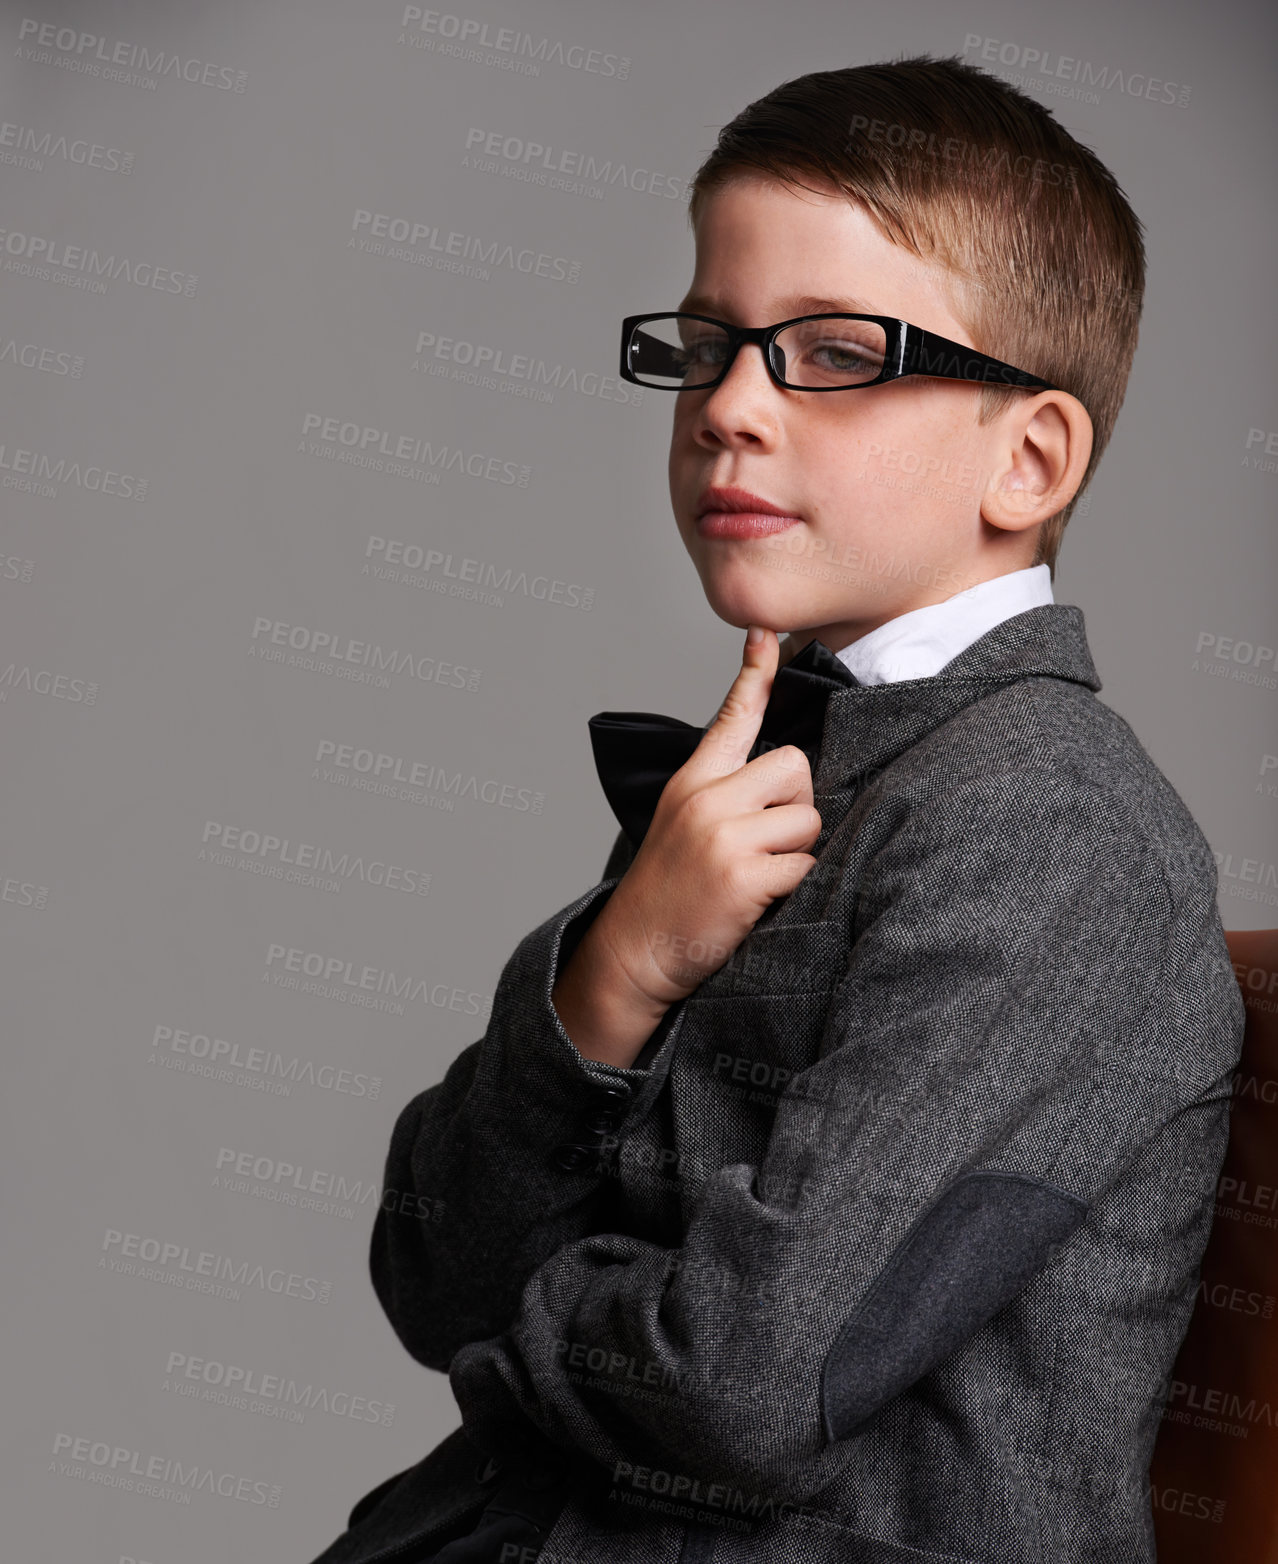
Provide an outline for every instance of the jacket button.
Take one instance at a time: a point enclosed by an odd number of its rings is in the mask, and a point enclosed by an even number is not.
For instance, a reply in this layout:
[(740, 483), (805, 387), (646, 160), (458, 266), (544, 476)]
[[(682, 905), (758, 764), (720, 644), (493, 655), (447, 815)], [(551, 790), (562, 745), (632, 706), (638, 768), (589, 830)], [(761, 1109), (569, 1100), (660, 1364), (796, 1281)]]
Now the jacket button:
[(569, 1172), (582, 1171), (596, 1161), (599, 1149), (591, 1146), (565, 1143), (555, 1148), (550, 1157), (551, 1165), (562, 1171)]
[(592, 1096), (598, 1101), (601, 1106), (613, 1105), (622, 1106), (633, 1096), (633, 1089), (629, 1082), (618, 1082), (604, 1085), (597, 1085), (592, 1088)]
[(617, 1128), (623, 1120), (625, 1115), (621, 1110), (602, 1108), (584, 1116), (581, 1122), (581, 1128), (588, 1133), (606, 1133)]
[(562, 1472), (548, 1463), (532, 1462), (520, 1471), (519, 1478), (525, 1488), (534, 1491), (544, 1490), (560, 1479)]

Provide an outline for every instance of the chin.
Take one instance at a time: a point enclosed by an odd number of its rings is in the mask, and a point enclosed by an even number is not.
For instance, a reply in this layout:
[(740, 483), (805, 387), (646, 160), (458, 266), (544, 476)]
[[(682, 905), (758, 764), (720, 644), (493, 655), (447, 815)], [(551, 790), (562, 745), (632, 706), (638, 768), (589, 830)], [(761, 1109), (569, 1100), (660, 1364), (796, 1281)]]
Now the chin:
[(788, 606), (763, 592), (743, 584), (728, 587), (723, 583), (702, 578), (702, 583), (707, 602), (717, 617), (744, 632), (749, 625), (756, 624), (773, 629), (780, 638), (801, 612), (792, 605)]

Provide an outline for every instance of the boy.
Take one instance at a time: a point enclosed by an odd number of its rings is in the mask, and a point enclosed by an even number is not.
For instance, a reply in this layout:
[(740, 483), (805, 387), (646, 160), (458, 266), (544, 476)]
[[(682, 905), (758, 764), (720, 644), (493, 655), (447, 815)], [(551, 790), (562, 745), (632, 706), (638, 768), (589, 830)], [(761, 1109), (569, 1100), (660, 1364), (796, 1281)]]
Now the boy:
[(450, 1377), (464, 1424), (418, 1465), (367, 1494), (322, 1560), (641, 1564), (1153, 1561), (1148, 1465), (1167, 1375), (1190, 1316), (1225, 1139), (1244, 1014), (1216, 909), (1214, 860), (1192, 817), (1125, 722), (1102, 703), (1079, 609), (1054, 603), (1050, 584), (1062, 531), (1111, 434), (1135, 348), (1145, 265), (1139, 224), (1109, 172), (1032, 100), (961, 60), (921, 58), (799, 77), (754, 103), (724, 130), (692, 187), (697, 268), (679, 320), (627, 319), (622, 373), (674, 392), (669, 481), (676, 522), (716, 615), (749, 631), (741, 672), (707, 728), (644, 713), (602, 713), (591, 722), (602, 782), (622, 825), (601, 883), (525, 937), (502, 971), (488, 1031), (397, 1119), (370, 1259), (376, 1293), (409, 1353)]

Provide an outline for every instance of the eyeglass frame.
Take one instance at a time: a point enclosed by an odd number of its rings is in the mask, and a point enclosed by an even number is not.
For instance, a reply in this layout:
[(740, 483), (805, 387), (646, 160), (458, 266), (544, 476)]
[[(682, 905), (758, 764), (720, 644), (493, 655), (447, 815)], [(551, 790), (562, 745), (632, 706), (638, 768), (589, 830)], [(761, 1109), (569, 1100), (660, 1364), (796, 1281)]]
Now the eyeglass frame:
[[(620, 374), (629, 382), (653, 389), (706, 391), (721, 385), (734, 363), (740, 347), (746, 343), (758, 343), (770, 378), (779, 389), (818, 393), (863, 389), (915, 374), (958, 381), (1000, 385), (1033, 390), (1056, 390), (1063, 389), (1037, 376), (896, 317), (844, 312), (825, 312), (794, 317), (767, 327), (748, 328), (686, 310), (631, 315), (623, 318)], [(795, 324), (822, 319), (864, 320), (883, 327), (886, 339), (884, 368), (874, 379), (844, 385), (819, 387), (791, 385), (780, 376), (771, 358), (776, 336), (784, 329)], [(728, 333), (729, 353), (717, 378), (688, 386), (660, 386), (637, 378), (628, 363), (628, 351), (635, 328), (647, 321), (682, 317), (697, 320), (723, 328)], [(917, 367), (924, 355), (947, 352), (966, 356), (968, 367), (979, 367), (985, 373), (973, 375)]]

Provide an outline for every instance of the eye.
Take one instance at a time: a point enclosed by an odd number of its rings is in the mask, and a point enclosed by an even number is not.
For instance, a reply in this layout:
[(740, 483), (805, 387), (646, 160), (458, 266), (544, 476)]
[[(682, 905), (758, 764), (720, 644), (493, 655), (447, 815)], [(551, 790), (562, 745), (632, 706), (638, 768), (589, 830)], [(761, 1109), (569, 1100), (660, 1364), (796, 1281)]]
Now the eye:
[(687, 340), (678, 348), (672, 350), (675, 358), (684, 365), (717, 365), (723, 362), (726, 337), (720, 333), (702, 335)]
[(862, 384), (875, 381), (882, 374), (886, 358), (887, 342), (885, 329), (875, 322), (848, 318), (802, 322), (779, 333), (776, 344), (785, 365), (784, 375), (788, 382), (802, 386), (825, 387)]
[(838, 373), (858, 372), (869, 369), (877, 374), (882, 367), (882, 358), (874, 358), (859, 345), (843, 341), (831, 341), (814, 345), (810, 350), (811, 357), (822, 367)]

